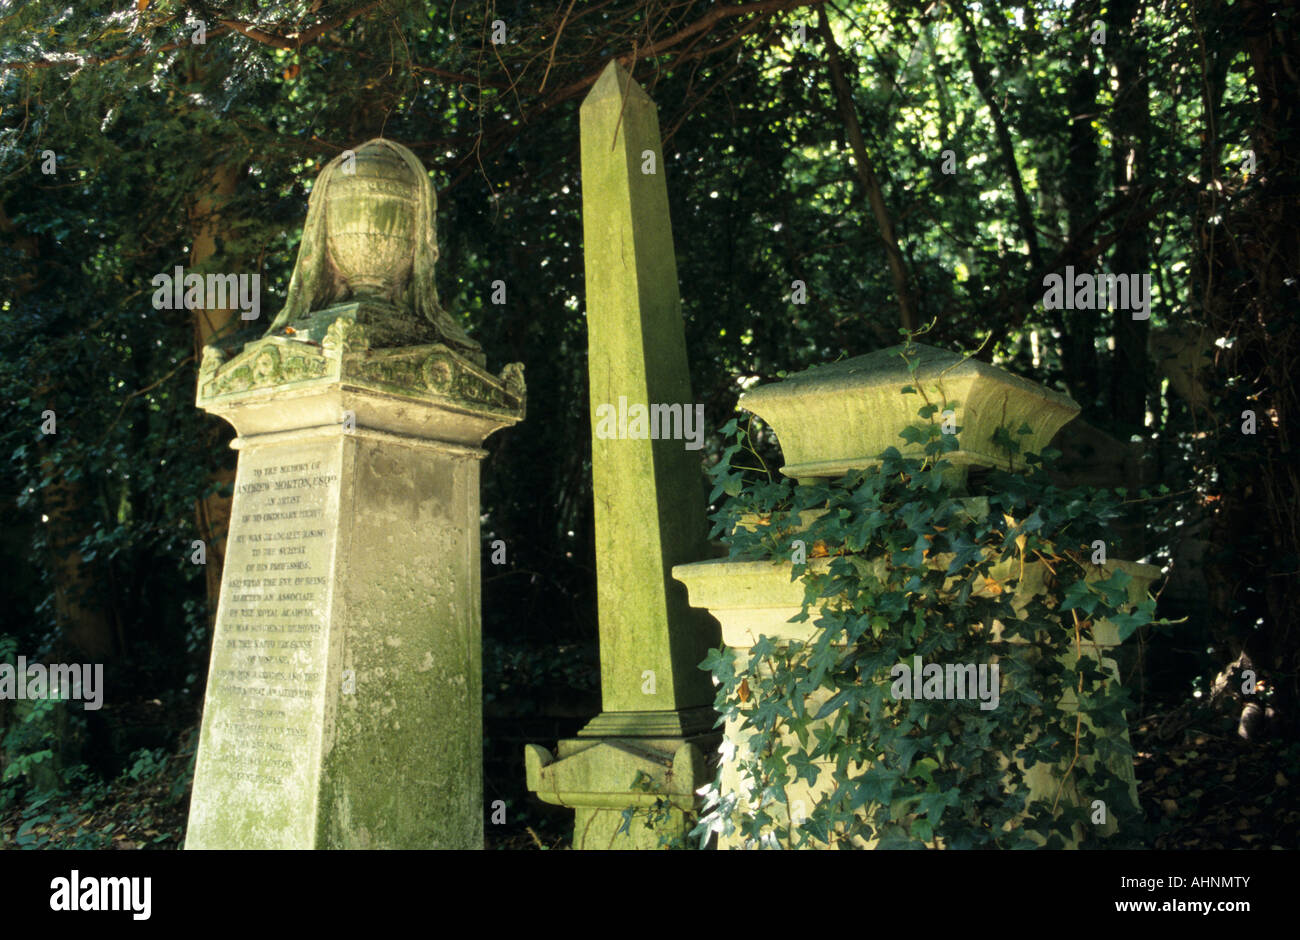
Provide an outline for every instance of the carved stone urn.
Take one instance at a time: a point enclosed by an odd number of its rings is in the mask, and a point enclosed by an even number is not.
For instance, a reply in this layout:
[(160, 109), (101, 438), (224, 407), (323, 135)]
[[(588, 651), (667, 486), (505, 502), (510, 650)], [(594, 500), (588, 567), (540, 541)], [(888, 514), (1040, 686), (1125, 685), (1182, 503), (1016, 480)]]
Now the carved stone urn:
[(376, 138), (334, 158), (318, 175), (309, 200), (307, 217), (285, 305), (266, 334), (319, 343), (335, 320), (345, 317), (366, 328), (367, 341), (374, 348), (438, 342), (479, 366), (484, 365), (483, 351), (438, 301), (434, 277), (438, 251), (435, 219), (436, 195), (425, 168), (410, 150), (391, 141)]
[(387, 142), (373, 141), (357, 149), (351, 173), (343, 172), (334, 179), (325, 199), (325, 222), (329, 258), (339, 277), (356, 297), (391, 301), (402, 294), (412, 272), (416, 243), (416, 224), (419, 208), (419, 181), (406, 161)]

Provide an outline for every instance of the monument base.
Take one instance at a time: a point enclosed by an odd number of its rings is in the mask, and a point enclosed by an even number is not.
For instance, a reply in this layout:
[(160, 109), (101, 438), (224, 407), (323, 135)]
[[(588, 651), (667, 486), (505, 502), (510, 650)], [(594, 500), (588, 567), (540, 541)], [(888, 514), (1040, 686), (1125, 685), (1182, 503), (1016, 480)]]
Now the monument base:
[[(695, 793), (709, 781), (704, 754), (716, 751), (722, 737), (715, 733), (689, 737), (641, 738), (583, 738), (560, 740), (555, 755), (539, 745), (524, 745), (527, 785), (542, 801), (575, 809), (573, 849), (658, 849), (676, 846), (687, 847), (686, 836), (694, 826), (699, 800)], [(633, 807), (636, 813), (626, 833), (621, 833), (624, 811)]]
[(332, 316), (319, 343), (277, 335), (249, 344), (230, 359), (208, 346), (201, 370), (198, 405), (235, 425), (240, 453), (187, 830), (186, 848), (482, 848), (482, 775), (479, 464), (485, 436), (522, 418), (524, 407), (521, 368), (512, 365), (500, 379), (441, 344), (371, 350), (363, 324)]
[(578, 732), (578, 738), (690, 738), (714, 731), (719, 714), (710, 705), (672, 710), (644, 711), (602, 711)]

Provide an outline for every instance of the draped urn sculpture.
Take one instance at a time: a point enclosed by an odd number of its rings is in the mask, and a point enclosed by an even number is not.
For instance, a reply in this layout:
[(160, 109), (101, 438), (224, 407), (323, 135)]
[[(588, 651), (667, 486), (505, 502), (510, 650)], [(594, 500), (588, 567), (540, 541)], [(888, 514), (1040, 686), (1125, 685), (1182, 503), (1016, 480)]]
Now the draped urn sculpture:
[(199, 405), (258, 389), (339, 378), (369, 382), (388, 392), (426, 396), (484, 412), (485, 423), (467, 419), (472, 435), (502, 416), (517, 420), (524, 408), (523, 366), (509, 363), (498, 377), (487, 372), (481, 347), (439, 302), (434, 277), (437, 259), (436, 194), (425, 168), (410, 150), (392, 141), (375, 139), (338, 155), (320, 172), (311, 191), (305, 223), (284, 306), (261, 339), (249, 343), (239, 336), (206, 347), (200, 371)]
[(372, 347), (417, 342), (439, 342), (482, 365), (481, 349), (440, 305), (433, 278), (438, 254), (435, 216), (437, 195), (419, 159), (403, 145), (376, 138), (336, 157), (319, 174), (309, 200), (308, 214), (285, 306), (271, 325), (271, 334), (300, 331), (294, 325), (318, 312), (356, 303), (355, 319), (367, 328)]
[(335, 171), (324, 197), (327, 254), (340, 280), (356, 294), (398, 301), (413, 273), (416, 248), (415, 218), (425, 209), (418, 178), (395, 148), (378, 141), (361, 146), (350, 176)]

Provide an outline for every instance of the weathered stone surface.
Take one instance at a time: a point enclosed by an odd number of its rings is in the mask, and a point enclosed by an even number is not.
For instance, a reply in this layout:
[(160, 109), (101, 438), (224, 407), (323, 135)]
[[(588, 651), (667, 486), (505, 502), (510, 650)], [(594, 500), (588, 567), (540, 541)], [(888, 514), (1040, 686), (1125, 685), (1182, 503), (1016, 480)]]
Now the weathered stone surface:
[(206, 346), (200, 368), (198, 405), (220, 415), (237, 403), (241, 420), (252, 435), (283, 429), (283, 402), (292, 401), (304, 420), (320, 424), (337, 423), (344, 412), (355, 413), (358, 423), (399, 434), (420, 435), (432, 429), (435, 412), (384, 400), (384, 394), (427, 405), (441, 405), (445, 414), (437, 414), (438, 432), (457, 442), (477, 446), (491, 431), (522, 418), (526, 403), (522, 366), (511, 363), (496, 378), (479, 365), (441, 344), (370, 350), (367, 329), (342, 312), (320, 329), (321, 341), (313, 341), (298, 333), (291, 337), (271, 336), (250, 344), (228, 358), (217, 347)]
[[(952, 403), (962, 449), (944, 455), (953, 465), (1008, 466), (1008, 456), (993, 444), (993, 434), (999, 426), (1008, 426), (1024, 452), (1042, 452), (1057, 431), (1079, 413), (1079, 406), (1064, 395), (969, 357), (915, 343), (917, 368), (914, 382), (898, 346), (812, 369), (744, 393), (740, 405), (764, 419), (777, 434), (786, 462), (781, 472), (790, 477), (839, 477), (850, 469), (877, 465), (879, 454), (892, 445), (906, 457), (923, 457), (923, 445), (906, 443), (897, 433), (905, 426), (919, 422), (917, 411), (924, 402), (920, 395), (899, 393), (905, 385), (920, 386), (941, 411)], [(1014, 434), (1023, 422), (1032, 429), (1029, 435)], [(1009, 466), (1023, 470), (1024, 463), (1018, 456)]]
[[(673, 738), (652, 738), (561, 741), (554, 759), (548, 750), (535, 745), (525, 745), (525, 763), (528, 786), (544, 802), (576, 808), (574, 848), (599, 849), (659, 849), (661, 840), (684, 839), (691, 826), (696, 799), (695, 791), (707, 782), (704, 755), (696, 743)], [(635, 819), (625, 834), (619, 834), (623, 811), (631, 806), (644, 814), (661, 798), (668, 806), (667, 818), (651, 830), (642, 819)], [(630, 791), (626, 783), (636, 779), (639, 772), (650, 785), (646, 790)]]
[[(420, 256), (404, 275), (399, 256), (370, 264), (363, 251), (342, 269), (307, 256), (325, 245), (322, 227), (311, 250), (305, 243), (289, 305), (266, 337), (239, 348), (206, 347), (200, 370), (197, 404), (235, 426), (240, 454), (190, 810), (186, 848), (473, 848), (482, 846), (482, 786), (479, 462), (485, 437), (522, 419), (526, 405), (522, 366), (514, 363), (494, 377), (482, 367), (482, 358), (427, 317), (429, 295), (418, 290)], [(417, 246), (427, 239), (416, 214), (408, 232)], [(349, 204), (339, 211), (365, 216), (366, 205)], [(392, 303), (411, 301), (410, 277), (417, 282), (410, 311)], [(378, 214), (403, 212), (400, 198)], [(343, 227), (350, 235), (365, 236), (365, 227)]]
[(371, 338), (375, 346), (403, 343), (442, 342), (480, 365), (484, 363), (481, 348), (439, 304), (434, 281), (434, 268), (438, 255), (435, 217), (437, 196), (422, 165), (410, 150), (389, 140), (373, 139), (331, 161), (318, 175), (309, 200), (308, 214), (285, 306), (270, 326), (269, 334), (283, 335), (286, 327), (293, 329), (317, 312), (348, 301), (368, 301), (372, 308), (386, 308), (392, 316), (406, 321), (407, 334), (391, 337), (382, 331)]
[[(507, 388), (441, 345), (375, 354), (340, 341), (320, 351), (272, 336), (210, 373), (205, 390), (226, 390), (224, 380), (278, 350), (277, 362), (325, 362), (302, 382), (222, 392), (199, 403), (236, 425), (240, 456), (187, 838), (191, 848), (476, 847), (482, 840), (478, 461), (484, 436), (521, 418), (522, 400), (511, 413)], [(425, 381), (422, 365), (432, 361), (501, 397), (500, 403), (459, 399)], [(366, 374), (377, 363), (395, 367), (377, 377)], [(274, 375), (253, 367), (252, 377)]]
[[(681, 754), (713, 747), (712, 688), (697, 666), (717, 639), (717, 628), (702, 611), (691, 610), (683, 587), (670, 576), (672, 565), (708, 556), (704, 491), (698, 450), (687, 450), (684, 440), (605, 438), (598, 432), (598, 408), (625, 400), (642, 405), (692, 404), (656, 108), (620, 65), (611, 62), (582, 105), (582, 172), (593, 477), (601, 667), (602, 713), (580, 731), (577, 741), (561, 741), (554, 762), (540, 747), (528, 749), (529, 785), (541, 798), (577, 807), (574, 848), (658, 847), (658, 835), (641, 830), (612, 843), (622, 809), (649, 795), (628, 790), (639, 768), (665, 787), (663, 772)], [(682, 828), (693, 794), (668, 828)]]
[[(620, 65), (611, 62), (582, 105), (582, 157), (590, 399), (593, 430), (599, 404), (627, 400), (645, 403), (692, 403), (656, 107)], [(603, 713), (673, 709), (710, 704), (712, 697), (707, 678), (696, 667), (708, 650), (708, 621), (690, 608), (669, 572), (671, 565), (707, 556), (705, 509), (698, 452), (688, 451), (681, 440), (600, 439), (593, 434), (592, 472), (594, 493)], [(656, 173), (642, 173), (645, 149), (656, 155)], [(654, 694), (643, 693), (645, 671), (655, 672)]]

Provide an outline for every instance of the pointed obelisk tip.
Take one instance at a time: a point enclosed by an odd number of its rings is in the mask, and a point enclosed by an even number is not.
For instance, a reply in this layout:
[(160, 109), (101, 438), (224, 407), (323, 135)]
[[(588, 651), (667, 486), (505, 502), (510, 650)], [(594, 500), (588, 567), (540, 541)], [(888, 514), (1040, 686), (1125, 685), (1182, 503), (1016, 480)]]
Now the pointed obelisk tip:
[(616, 59), (610, 61), (584, 100), (583, 107), (612, 99), (620, 102), (624, 95), (637, 99), (649, 100), (648, 94), (633, 80), (628, 72)]

